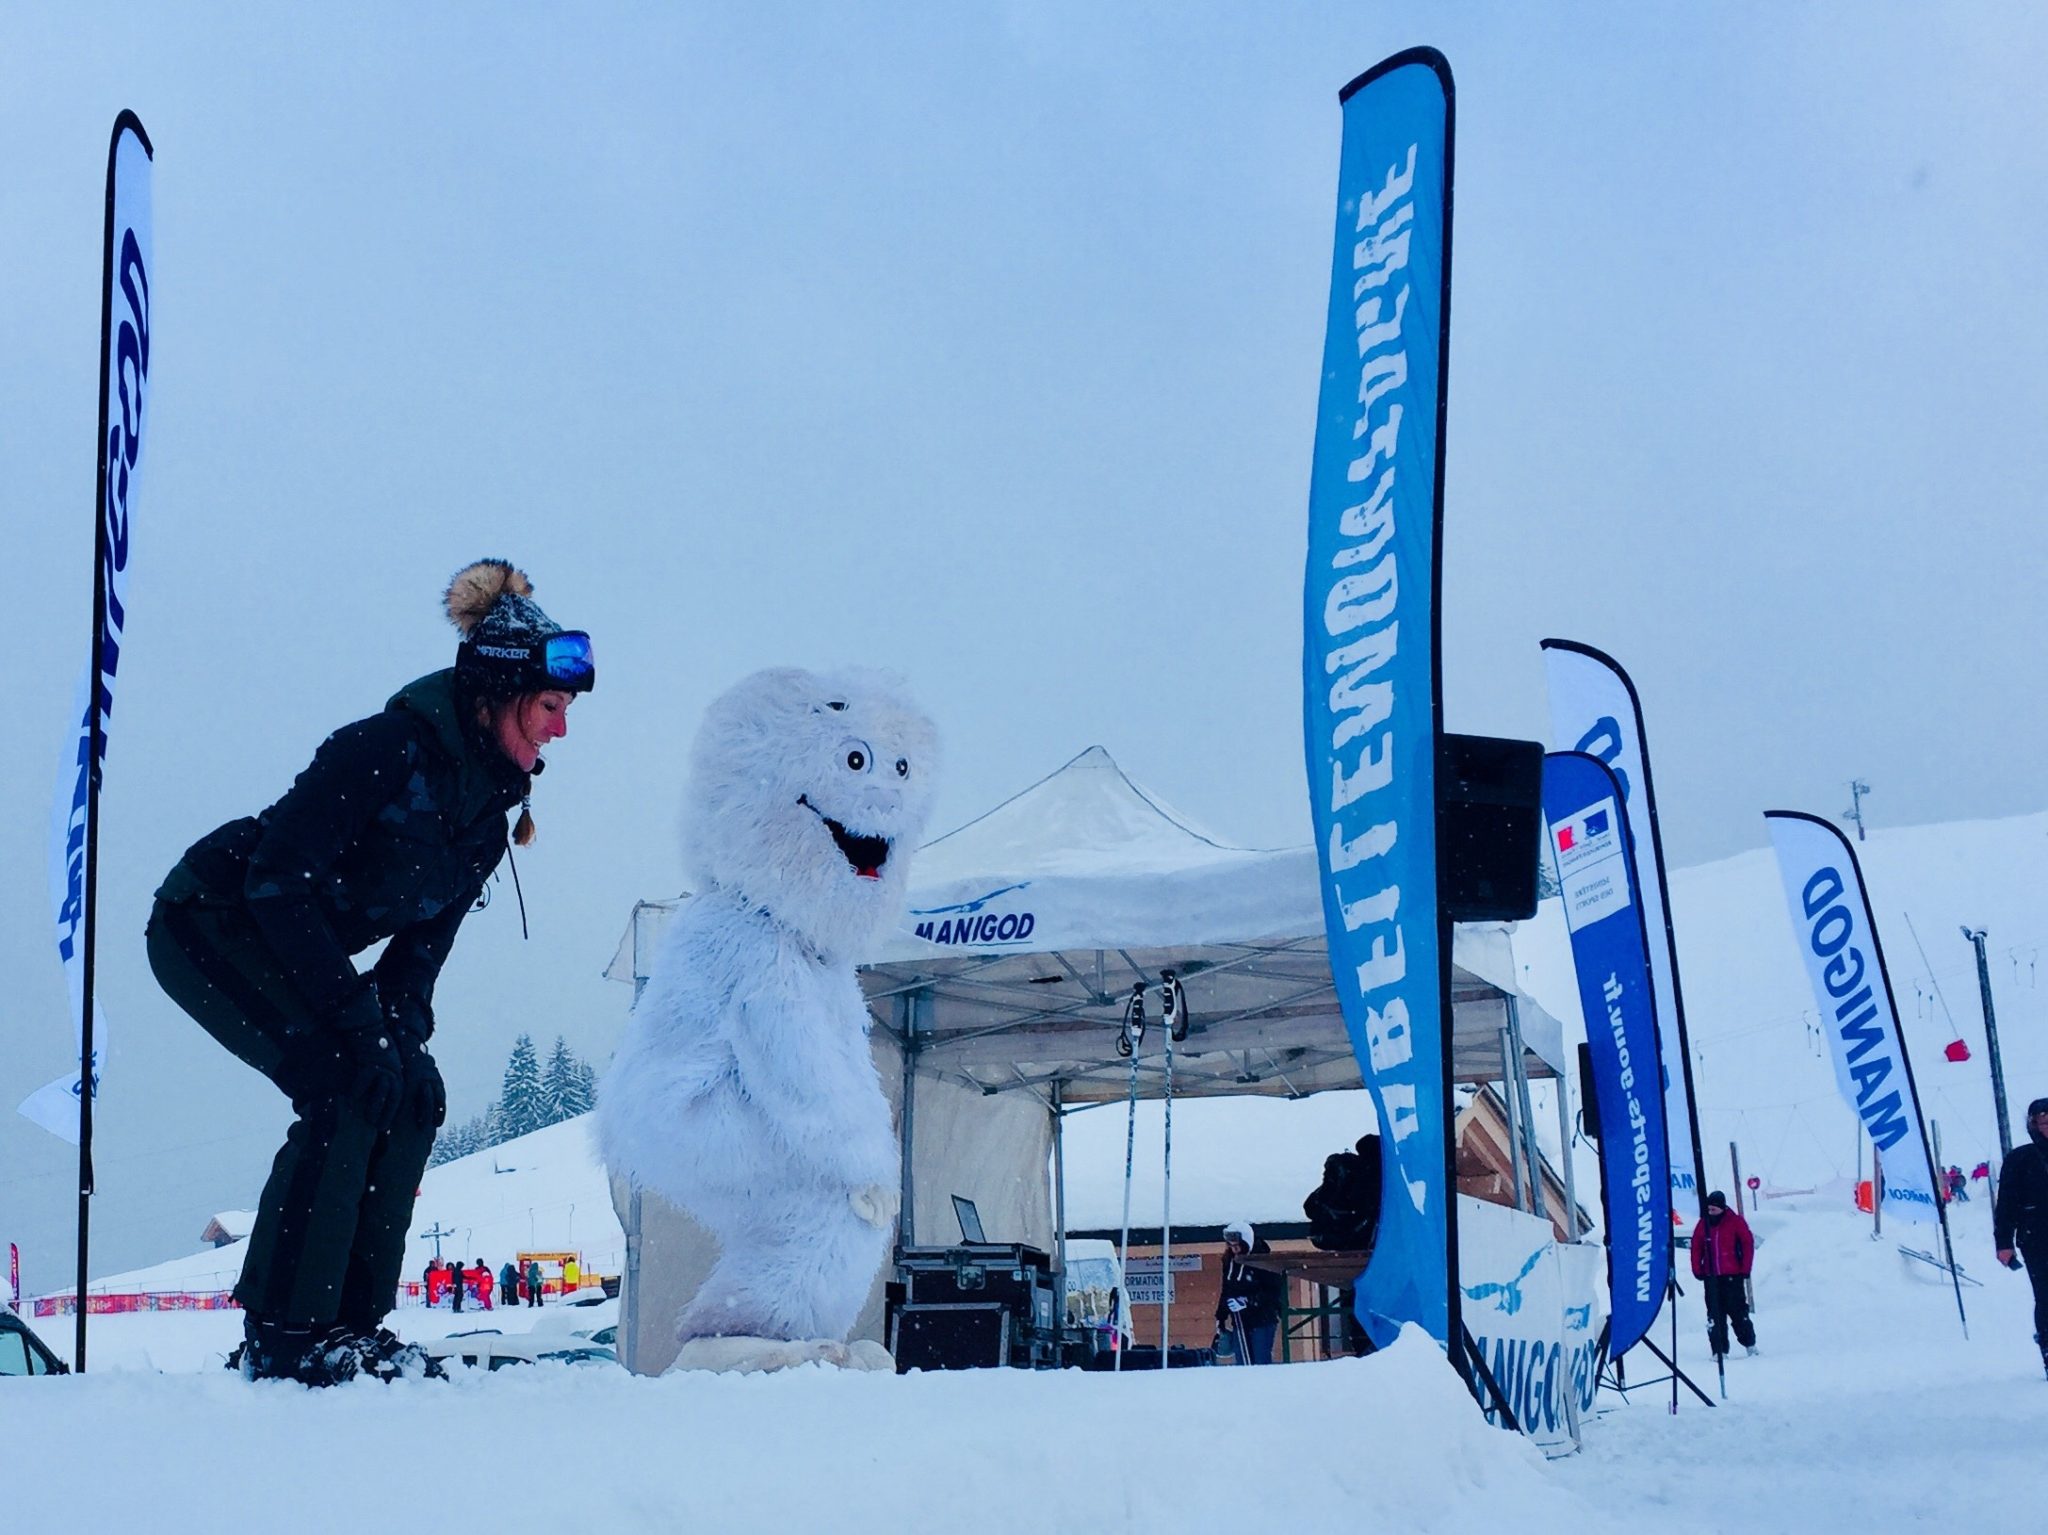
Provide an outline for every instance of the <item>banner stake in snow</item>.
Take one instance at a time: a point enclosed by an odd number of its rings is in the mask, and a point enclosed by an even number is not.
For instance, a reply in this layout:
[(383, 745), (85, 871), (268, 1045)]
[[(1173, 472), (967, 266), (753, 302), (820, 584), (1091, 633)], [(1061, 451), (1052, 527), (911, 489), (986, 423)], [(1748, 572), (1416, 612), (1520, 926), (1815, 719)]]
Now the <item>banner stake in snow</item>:
[(1451, 230), (1453, 86), (1447, 61), (1426, 47), (1389, 58), (1345, 86), (1335, 237), (1309, 501), (1303, 656), (1305, 753), (1330, 963), (1351, 1042), (1378, 1118), (1384, 1151), (1381, 1234), (1356, 1290), (1357, 1317), (1377, 1344), (1390, 1344), (1404, 1322), (1422, 1325), (1464, 1373), (1449, 1124), (1449, 937), (1438, 916), (1435, 821), (1435, 761), (1441, 727), (1438, 590)]
[[(1888, 973), (1855, 848), (1833, 823), (1801, 811), (1765, 812), (1795, 936), (1830, 1043), (1838, 1088), (1873, 1144), (1873, 1218), (1879, 1222), (1887, 1205), (1904, 1220), (1938, 1222), (1951, 1268), (1953, 1255), (1945, 1209), (1937, 1193), (1934, 1161)], [(1954, 1290), (1966, 1338), (1967, 1320), (1958, 1282)]]

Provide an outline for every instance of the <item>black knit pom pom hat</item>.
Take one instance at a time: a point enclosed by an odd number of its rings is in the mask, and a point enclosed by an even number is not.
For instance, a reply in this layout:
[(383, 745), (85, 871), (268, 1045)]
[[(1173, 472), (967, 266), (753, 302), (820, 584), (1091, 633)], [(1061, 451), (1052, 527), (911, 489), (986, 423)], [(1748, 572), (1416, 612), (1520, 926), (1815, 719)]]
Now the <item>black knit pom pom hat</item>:
[(577, 694), (594, 689), (594, 665), (588, 633), (563, 629), (535, 602), (530, 578), (507, 561), (490, 559), (475, 562), (454, 575), (445, 595), (446, 612), (463, 636), (455, 659), (458, 681), (479, 697), (496, 700), (553, 689)]

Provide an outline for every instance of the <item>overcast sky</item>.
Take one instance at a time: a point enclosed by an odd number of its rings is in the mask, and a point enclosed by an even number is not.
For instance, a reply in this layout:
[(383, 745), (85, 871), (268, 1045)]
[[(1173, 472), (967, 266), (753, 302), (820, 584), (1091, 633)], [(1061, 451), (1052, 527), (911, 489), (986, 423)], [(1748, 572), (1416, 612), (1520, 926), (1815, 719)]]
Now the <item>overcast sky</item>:
[(48, 807), (87, 631), (102, 184), (111, 119), (133, 106), (157, 143), (152, 408), (136, 505), (132, 602), (103, 803), (102, 994), (116, 1037), (101, 1114), (100, 1270), (186, 1250), (215, 1206), (252, 1203), (287, 1116), (283, 1103), (156, 993), (139, 939), (152, 888), (189, 841), (281, 793), (323, 735), (453, 656), (437, 595), (453, 568), (487, 553), (523, 563), (555, 618), (595, 633), (601, 671), (536, 798), (542, 841), (522, 863), (532, 941), (505, 899), (468, 923), (440, 990), (441, 1052), (458, 1116), (483, 1107), (517, 1031), (608, 1052), (629, 997), (599, 977), (635, 898), (678, 890), (678, 770), (703, 703), (756, 666), (862, 661), (905, 672), (946, 733), (941, 828), (1017, 790), (1093, 742), (1199, 823), (1255, 846), (1307, 840), (1298, 687), (1300, 577), (1343, 83), (1398, 47), (1436, 43), (1458, 77), (1457, 172), (1444, 587), (1447, 724), (1538, 738), (1546, 725), (1537, 639), (1576, 636), (1622, 658), (1645, 697), (1667, 853), (1686, 864), (1761, 845), (1767, 805), (1838, 813), (1860, 774), (1882, 825), (2041, 809), (2044, 528), (2048, 26), (2035, 5), (733, 6), (297, 7), (13, 6), (0, 13), (0, 517), (8, 543), (9, 706), (0, 740), (0, 1229), (44, 1288), (69, 1274), (72, 1152), (12, 1112), (71, 1052), (44, 883)]

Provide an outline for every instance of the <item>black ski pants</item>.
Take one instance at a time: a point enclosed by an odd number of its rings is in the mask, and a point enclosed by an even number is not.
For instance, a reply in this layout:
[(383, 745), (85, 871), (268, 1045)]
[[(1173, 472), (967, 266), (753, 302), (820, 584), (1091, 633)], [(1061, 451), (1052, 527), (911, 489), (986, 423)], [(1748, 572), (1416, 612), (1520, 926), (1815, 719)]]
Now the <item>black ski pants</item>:
[(1726, 1355), (1729, 1346), (1728, 1331), (1732, 1324), (1736, 1338), (1745, 1348), (1755, 1346), (1756, 1337), (1749, 1312), (1745, 1275), (1710, 1275), (1701, 1279), (1708, 1316), (1711, 1351), (1716, 1356)]
[(264, 1186), (235, 1298), (251, 1317), (294, 1326), (375, 1328), (394, 1304), (416, 1192), (436, 1135), (404, 1117), (382, 1132), (356, 1112), (339, 1084), (322, 1082), (303, 1068), (307, 1041), (327, 1026), (313, 1016), (248, 919), (232, 908), (158, 901), (146, 932), (152, 970), (166, 993), (224, 1047), (288, 1093), (296, 1115)]
[(2030, 1233), (2019, 1240), (2018, 1251), (2032, 1286), (2034, 1301), (2035, 1339), (2043, 1354), (2044, 1363), (2048, 1363), (2048, 1233), (2037, 1236)]

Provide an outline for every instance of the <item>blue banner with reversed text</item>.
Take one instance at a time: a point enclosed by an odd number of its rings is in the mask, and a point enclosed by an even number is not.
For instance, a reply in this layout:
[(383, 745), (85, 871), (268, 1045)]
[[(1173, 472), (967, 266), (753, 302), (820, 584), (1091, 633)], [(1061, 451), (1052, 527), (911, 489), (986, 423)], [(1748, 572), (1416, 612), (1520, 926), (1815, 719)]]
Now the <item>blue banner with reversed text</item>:
[(1639, 1341), (1653, 1323), (1666, 1293), (1671, 1252), (1671, 1179), (1658, 1029), (1642, 902), (1622, 789), (1613, 771), (1592, 755), (1555, 751), (1545, 756), (1542, 796), (1550, 849), (1561, 892), (1585, 1024), (1601, 1138), (1603, 1215), (1607, 1240), (1611, 1319), (1610, 1356), (1618, 1357)]
[(1357, 1286), (1357, 1315), (1377, 1343), (1389, 1343), (1404, 1322), (1417, 1322), (1443, 1343), (1449, 1334), (1444, 965), (1437, 933), (1434, 760), (1440, 713), (1436, 653), (1442, 391), (1448, 296), (1451, 80), (1441, 55), (1420, 49), (1380, 64), (1344, 91), (1338, 211), (1311, 486), (1305, 590), (1304, 709), (1307, 766), (1331, 965), (1351, 1042), (1378, 1115), (1384, 1149), (1382, 1214), (1374, 1253)]

